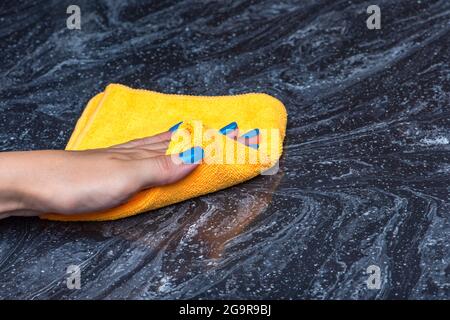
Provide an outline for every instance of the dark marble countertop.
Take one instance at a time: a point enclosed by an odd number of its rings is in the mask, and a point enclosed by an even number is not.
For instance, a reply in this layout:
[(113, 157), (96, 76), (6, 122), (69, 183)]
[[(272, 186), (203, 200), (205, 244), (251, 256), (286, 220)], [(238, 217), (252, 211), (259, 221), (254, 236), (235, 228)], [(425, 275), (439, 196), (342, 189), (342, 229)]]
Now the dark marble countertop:
[[(5, 1), (0, 3), (0, 146), (2, 150), (63, 149), (88, 99), (112, 82), (169, 93), (220, 95), (263, 91), (283, 100), (289, 114), (285, 151), (277, 175), (260, 177), (220, 192), (123, 220), (98, 223), (59, 223), (30, 218), (12, 218), (0, 221), (0, 299), (109, 298), (165, 299), (172, 298), (260, 298), (321, 299), (450, 298), (450, 201), (449, 194), (450, 162), (450, 1), (413, 1), (409, 0), (349, 1), (306, 0), (302, 1), (150, 1), (76, 1), (81, 9), (81, 30), (68, 30), (66, 25), (68, 1)], [(81, 266), (81, 290), (69, 290), (65, 283), (67, 266)], [(368, 30), (366, 6), (377, 3), (381, 9), (381, 30)], [(381, 289), (367, 288), (367, 268), (372, 265), (380, 267)]]

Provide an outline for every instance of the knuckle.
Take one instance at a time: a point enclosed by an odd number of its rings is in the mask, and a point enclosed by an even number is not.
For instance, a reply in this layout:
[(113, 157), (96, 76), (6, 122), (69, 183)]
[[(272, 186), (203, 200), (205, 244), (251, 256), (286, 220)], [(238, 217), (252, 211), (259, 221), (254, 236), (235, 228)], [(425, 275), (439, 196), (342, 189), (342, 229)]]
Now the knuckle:
[(162, 173), (167, 174), (171, 172), (171, 169), (173, 169), (173, 165), (171, 157), (165, 156), (161, 156), (163, 157), (158, 157), (158, 167), (161, 171)]

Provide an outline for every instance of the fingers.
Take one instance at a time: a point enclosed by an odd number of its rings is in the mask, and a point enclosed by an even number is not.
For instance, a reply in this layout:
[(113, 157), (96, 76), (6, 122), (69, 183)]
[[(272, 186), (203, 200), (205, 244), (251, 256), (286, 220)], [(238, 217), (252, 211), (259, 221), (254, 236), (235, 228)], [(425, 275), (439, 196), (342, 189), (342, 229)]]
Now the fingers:
[(151, 144), (145, 144), (140, 146), (141, 148), (146, 150), (153, 151), (161, 150), (165, 152), (167, 149), (170, 143), (170, 139), (165, 141), (153, 143)]
[(166, 153), (166, 149), (148, 150), (144, 148), (125, 148), (121, 149), (117, 148), (118, 149), (113, 149), (108, 152), (114, 152), (117, 157), (124, 160), (137, 160), (150, 158), (165, 155)]
[[(170, 143), (171, 137), (174, 131), (176, 131), (182, 122), (180, 122), (172, 126), (168, 131), (152, 136), (134, 140), (105, 149), (108, 152), (119, 152), (126, 159), (128, 156), (130, 160), (138, 160), (156, 157), (164, 155)], [(249, 147), (258, 149), (260, 136), (259, 135), (259, 129), (253, 129), (241, 135), (239, 131), (238, 125), (236, 122), (232, 122), (218, 130), (223, 134)]]
[(170, 140), (166, 141), (160, 142), (149, 144), (137, 145), (133, 147), (123, 148), (113, 148), (114, 151), (130, 152), (132, 153), (138, 151), (143, 151), (141, 152), (149, 151), (149, 157), (151, 153), (160, 154), (165, 154), (166, 151), (170, 143)]
[(195, 156), (191, 156), (191, 152), (188, 149), (188, 155), (186, 151), (177, 156), (165, 155), (144, 159), (134, 161), (134, 169), (139, 177), (142, 188), (147, 188), (160, 185), (164, 185), (173, 183), (182, 179), (194, 170), (198, 165), (203, 155), (203, 150), (197, 148), (194, 152)]
[(151, 144), (162, 143), (167, 143), (167, 146), (170, 141), (172, 133), (170, 131), (166, 131), (156, 135), (148, 137), (132, 140), (125, 143), (119, 144), (112, 147), (113, 148), (132, 148), (151, 145)]
[(238, 126), (236, 122), (232, 122), (227, 125), (219, 130), (221, 134), (226, 135), (232, 139), (236, 139), (236, 138), (238, 134)]
[(240, 132), (237, 122), (232, 122), (227, 125), (219, 130), (220, 133), (245, 145), (252, 148), (257, 149), (259, 148), (259, 141), (260, 137), (259, 133), (260, 133), (258, 128), (249, 131), (239, 136)]
[(171, 136), (171, 132), (164, 132), (154, 136), (133, 140), (125, 143), (116, 145), (112, 147), (104, 149), (106, 152), (115, 153), (121, 158), (128, 159), (132, 160), (149, 158), (157, 156), (165, 155), (167, 149), (169, 145)]
[(258, 128), (251, 130), (244, 134), (242, 134), (238, 139), (237, 137), (237, 141), (246, 145), (253, 148), (258, 149), (259, 147), (260, 132)]

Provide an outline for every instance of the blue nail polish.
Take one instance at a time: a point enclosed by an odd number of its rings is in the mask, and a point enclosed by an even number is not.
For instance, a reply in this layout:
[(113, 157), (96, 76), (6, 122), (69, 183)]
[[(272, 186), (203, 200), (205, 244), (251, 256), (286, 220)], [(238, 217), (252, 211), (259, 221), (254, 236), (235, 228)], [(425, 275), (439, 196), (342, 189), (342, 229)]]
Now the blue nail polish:
[(249, 144), (248, 146), (255, 149), (259, 149), (259, 144)]
[(169, 129), (170, 132), (173, 132), (177, 130), (179, 126), (184, 122), (182, 121), (180, 121), (180, 122), (176, 124)]
[(201, 147), (197, 146), (180, 153), (179, 156), (184, 163), (187, 164), (191, 164), (198, 163), (204, 156), (204, 151)]
[(257, 128), (252, 130), (251, 130), (241, 136), (243, 138), (251, 138), (255, 136), (259, 135), (259, 129)]
[(238, 126), (236, 122), (233, 122), (220, 129), (220, 133), (224, 135), (226, 135), (231, 132), (237, 129)]

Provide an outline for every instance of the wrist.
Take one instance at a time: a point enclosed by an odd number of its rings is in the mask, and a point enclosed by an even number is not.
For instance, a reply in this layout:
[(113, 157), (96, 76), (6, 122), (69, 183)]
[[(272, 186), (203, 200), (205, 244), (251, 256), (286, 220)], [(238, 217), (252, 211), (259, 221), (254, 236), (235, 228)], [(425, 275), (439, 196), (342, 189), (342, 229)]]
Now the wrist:
[(24, 197), (21, 192), (20, 189), (12, 188), (7, 185), (5, 185), (2, 180), (0, 188), (0, 214), (5, 213), (25, 210), (29, 210), (25, 202)]
[(20, 163), (21, 157), (14, 157), (15, 152), (7, 153), (0, 153), (0, 214), (5, 213), (26, 210), (33, 210), (26, 204), (26, 194), (25, 181), (21, 172), (22, 164)]

